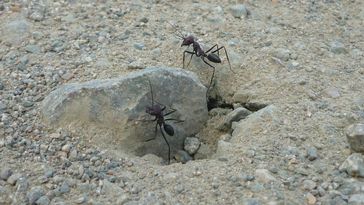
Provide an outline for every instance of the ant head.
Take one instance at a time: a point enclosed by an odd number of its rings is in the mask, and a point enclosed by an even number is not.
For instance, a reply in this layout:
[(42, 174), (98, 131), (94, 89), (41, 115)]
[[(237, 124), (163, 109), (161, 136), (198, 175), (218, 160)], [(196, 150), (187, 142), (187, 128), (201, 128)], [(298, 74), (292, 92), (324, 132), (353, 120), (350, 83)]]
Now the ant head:
[(150, 114), (151, 115), (155, 115), (153, 116), (158, 115), (163, 112), (162, 111), (162, 110), (160, 106), (156, 104), (157, 105), (147, 106), (146, 109), (146, 113)]
[(195, 40), (193, 36), (191, 35), (188, 36), (183, 38), (183, 43), (182, 41), (181, 47), (184, 46), (188, 46), (194, 43)]

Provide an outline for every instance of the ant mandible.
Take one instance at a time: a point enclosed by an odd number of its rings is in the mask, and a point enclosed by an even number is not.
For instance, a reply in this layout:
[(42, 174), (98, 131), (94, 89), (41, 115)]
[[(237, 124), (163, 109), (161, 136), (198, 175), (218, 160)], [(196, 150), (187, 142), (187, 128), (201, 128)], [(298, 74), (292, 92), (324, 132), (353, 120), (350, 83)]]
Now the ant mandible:
[(146, 106), (146, 112), (150, 115), (155, 117), (156, 118), (150, 121), (156, 121), (155, 130), (155, 134), (153, 138), (147, 140), (145, 141), (150, 141), (156, 138), (157, 131), (158, 127), (159, 126), (161, 134), (165, 141), (168, 147), (168, 165), (170, 162), (170, 155), (171, 149), (170, 151), (170, 146), (164, 134), (163, 130), (170, 136), (174, 136), (174, 128), (170, 125), (165, 122), (168, 121), (184, 122), (185, 121), (171, 118), (165, 119), (164, 117), (169, 115), (175, 112), (176, 110), (171, 108), (171, 111), (164, 113), (166, 106), (156, 101), (156, 104), (154, 104), (154, 99), (152, 86), (150, 80), (148, 79), (149, 84), (151, 93), (152, 103), (150, 106)]

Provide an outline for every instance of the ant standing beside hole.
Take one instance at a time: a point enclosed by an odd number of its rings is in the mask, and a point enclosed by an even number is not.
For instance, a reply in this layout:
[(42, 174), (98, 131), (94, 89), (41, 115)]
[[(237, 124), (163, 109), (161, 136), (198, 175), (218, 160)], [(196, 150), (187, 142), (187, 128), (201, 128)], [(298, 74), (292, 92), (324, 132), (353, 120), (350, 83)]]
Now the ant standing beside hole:
[(183, 122), (185, 121), (181, 120), (180, 120), (172, 118), (164, 118), (167, 116), (173, 113), (178, 110), (171, 108), (169, 112), (165, 113), (163, 112), (166, 110), (166, 106), (156, 101), (154, 101), (154, 97), (153, 92), (152, 85), (149, 79), (148, 80), (151, 94), (151, 98), (152, 102), (151, 105), (146, 106), (146, 112), (150, 115), (155, 117), (155, 119), (149, 121), (156, 121), (154, 137), (150, 139), (149, 139), (145, 141), (150, 141), (155, 139), (157, 134), (158, 128), (159, 127), (160, 132), (162, 136), (168, 147), (168, 164), (170, 164), (170, 156), (171, 152), (170, 145), (164, 133), (165, 132), (170, 136), (174, 136), (174, 128), (169, 123), (168, 125), (166, 121), (174, 121), (178, 123)]
[[(190, 63), (194, 54), (196, 56), (201, 58), (203, 62), (213, 69), (213, 71), (208, 88), (207, 89), (206, 94), (207, 100), (208, 98), (208, 92), (212, 84), (215, 73), (215, 67), (208, 62), (217, 63), (222, 63), (220, 56), (219, 51), (223, 49), (228, 62), (230, 70), (235, 74), (231, 67), (230, 61), (225, 46), (220, 46), (219, 48), (218, 44), (216, 44), (209, 49), (205, 51), (204, 51), (202, 47), (194, 36), (190, 35), (184, 35), (178, 30), (176, 26), (170, 23), (169, 24), (177, 31), (176, 36), (182, 39), (183, 40), (181, 46), (181, 47), (185, 46), (189, 47), (191, 44), (193, 48), (193, 51), (184, 50), (183, 55), (183, 70), (185, 67), (185, 58), (186, 54), (190, 54), (190, 59), (187, 65), (187, 67)], [(205, 60), (207, 59), (208, 61)]]

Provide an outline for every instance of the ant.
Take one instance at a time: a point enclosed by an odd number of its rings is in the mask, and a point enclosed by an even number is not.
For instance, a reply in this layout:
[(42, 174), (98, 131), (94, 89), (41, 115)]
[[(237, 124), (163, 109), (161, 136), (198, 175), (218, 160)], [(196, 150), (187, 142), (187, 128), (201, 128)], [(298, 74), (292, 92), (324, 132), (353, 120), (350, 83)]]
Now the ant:
[(150, 106), (146, 106), (146, 112), (150, 115), (155, 117), (156, 118), (150, 121), (156, 121), (155, 130), (155, 134), (153, 138), (152, 138), (145, 141), (150, 141), (155, 139), (156, 137), (158, 127), (159, 125), (160, 131), (168, 147), (168, 164), (170, 164), (170, 146), (167, 140), (163, 131), (164, 130), (169, 136), (173, 136), (174, 134), (174, 129), (171, 125), (166, 123), (166, 121), (176, 121), (177, 123), (185, 121), (171, 118), (165, 119), (164, 117), (169, 115), (178, 110), (171, 108), (171, 111), (164, 113), (166, 106), (156, 101), (156, 104), (154, 104), (153, 90), (152, 87), (150, 80), (148, 79), (149, 84), (151, 93), (152, 104)]
[(217, 43), (209, 49), (205, 51), (203, 50), (201, 45), (198, 42), (196, 38), (192, 35), (183, 35), (176, 27), (176, 26), (170, 23), (170, 24), (177, 32), (176, 36), (182, 39), (183, 41), (181, 45), (181, 47), (185, 46), (189, 47), (192, 43), (193, 51), (184, 50), (183, 55), (183, 70), (185, 67), (185, 57), (186, 53), (191, 55), (188, 63), (187, 66), (189, 65), (192, 59), (193, 55), (195, 55), (203, 60), (203, 62), (209, 66), (213, 69), (213, 73), (211, 79), (210, 78), (210, 83), (207, 89), (206, 95), (210, 88), (214, 77), (215, 71), (215, 67), (208, 62), (207, 63), (206, 58), (211, 62), (216, 63), (220, 63), (222, 62), (219, 56), (219, 51), (223, 48), (228, 62), (229, 63), (229, 67), (232, 72), (235, 73), (231, 68), (229, 57), (226, 50), (225, 46), (223, 46), (219, 47)]

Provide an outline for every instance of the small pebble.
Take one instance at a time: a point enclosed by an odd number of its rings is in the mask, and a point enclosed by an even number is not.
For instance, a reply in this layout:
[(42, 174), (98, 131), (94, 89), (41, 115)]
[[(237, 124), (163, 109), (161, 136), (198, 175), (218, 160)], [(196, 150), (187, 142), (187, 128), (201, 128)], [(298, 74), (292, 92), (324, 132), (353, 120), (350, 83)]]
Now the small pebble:
[(316, 188), (317, 186), (317, 185), (314, 181), (310, 180), (304, 180), (303, 183), (303, 189), (309, 191), (310, 191)]
[(270, 171), (266, 169), (257, 169), (255, 172), (255, 176), (257, 180), (258, 181), (263, 183), (267, 183), (271, 182), (276, 181), (276, 178), (272, 175)]
[(201, 143), (198, 138), (194, 137), (186, 137), (184, 144), (184, 148), (190, 155), (194, 155), (198, 150), (200, 146)]
[(138, 49), (139, 50), (143, 50), (145, 46), (143, 43), (134, 43), (134, 48)]
[(41, 187), (35, 186), (37, 187), (33, 187), (27, 194), (27, 196), (29, 204), (35, 204), (37, 200), (43, 196), (44, 195), (44, 191)]
[(351, 150), (352, 150), (355, 152), (359, 152), (364, 153), (364, 124), (356, 123), (358, 124), (353, 124), (347, 127), (346, 130), (346, 136), (350, 146)]
[(46, 196), (41, 196), (36, 202), (37, 205), (49, 205), (50, 203), (50, 199)]
[(12, 174), (13, 173), (11, 169), (9, 168), (3, 168), (0, 173), (0, 179), (1, 179), (6, 181)]
[(61, 193), (68, 193), (70, 190), (69, 184), (67, 182), (63, 182), (59, 190)]
[(347, 53), (347, 51), (344, 44), (338, 41), (334, 41), (330, 43), (330, 51), (333, 53), (338, 54), (342, 54)]
[(35, 45), (27, 45), (25, 48), (26, 51), (30, 53), (34, 53), (37, 54), (41, 52), (41, 48), (39, 46)]
[(317, 149), (314, 147), (309, 147), (307, 150), (307, 158), (311, 161), (315, 160), (315, 158), (316, 160), (318, 156), (317, 153)]
[(310, 193), (307, 193), (306, 196), (307, 201), (308, 205), (315, 205), (317, 200), (315, 196)]
[(14, 173), (16, 174), (11, 175), (7, 180), (8, 183), (12, 185), (15, 185), (17, 181), (21, 176), (22, 178), (22, 174), (18, 173)]
[(273, 52), (273, 56), (283, 61), (288, 61), (291, 57), (291, 51), (287, 49), (283, 48), (277, 48), (279, 49), (275, 49)]
[(230, 7), (230, 10), (232, 14), (235, 18), (239, 18), (248, 16), (248, 11), (245, 5), (243, 4), (237, 4), (235, 5)]
[(326, 89), (325, 88), (324, 92), (326, 95), (327, 96), (332, 98), (336, 98), (340, 97), (340, 94), (339, 89), (338, 89), (334, 87), (331, 87)]
[(180, 150), (178, 151), (177, 152), (175, 156), (174, 156), (177, 162), (185, 163), (191, 160), (192, 160), (192, 158), (186, 151)]

